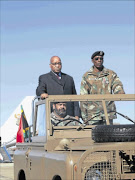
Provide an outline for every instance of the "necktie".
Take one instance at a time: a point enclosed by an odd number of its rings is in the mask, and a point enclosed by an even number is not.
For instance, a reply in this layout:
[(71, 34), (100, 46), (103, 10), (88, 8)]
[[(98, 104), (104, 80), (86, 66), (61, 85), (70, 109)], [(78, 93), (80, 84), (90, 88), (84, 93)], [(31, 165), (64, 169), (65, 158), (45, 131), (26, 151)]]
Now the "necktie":
[(57, 78), (60, 79), (60, 77), (61, 76), (57, 75)]

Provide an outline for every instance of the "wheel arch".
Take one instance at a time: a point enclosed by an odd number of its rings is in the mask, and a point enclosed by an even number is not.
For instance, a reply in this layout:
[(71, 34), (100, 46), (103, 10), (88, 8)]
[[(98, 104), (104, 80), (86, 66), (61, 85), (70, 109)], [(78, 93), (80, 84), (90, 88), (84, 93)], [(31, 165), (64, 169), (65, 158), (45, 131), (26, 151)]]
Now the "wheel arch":
[(62, 180), (62, 179), (59, 175), (55, 175), (52, 180)]
[(16, 180), (26, 180), (25, 171), (22, 169), (21, 169), (18, 174), (18, 179)]

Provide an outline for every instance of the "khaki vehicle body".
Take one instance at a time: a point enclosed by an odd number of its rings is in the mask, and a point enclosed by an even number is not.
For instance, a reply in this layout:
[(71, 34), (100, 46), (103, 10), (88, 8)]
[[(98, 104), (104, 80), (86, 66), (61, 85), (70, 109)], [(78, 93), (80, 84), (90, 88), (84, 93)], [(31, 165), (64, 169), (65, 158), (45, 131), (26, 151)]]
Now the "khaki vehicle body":
[[(15, 180), (92, 180), (102, 179), (107, 180), (122, 179), (131, 180), (135, 179), (135, 142), (103, 142), (97, 143), (92, 140), (92, 128), (94, 128), (94, 125), (88, 125), (84, 126), (80, 124), (76, 126), (52, 126), (50, 119), (50, 112), (51, 102), (81, 101), (102, 101), (107, 124), (109, 125), (109, 120), (107, 114), (107, 110), (105, 105), (105, 101), (135, 101), (135, 95), (60, 95), (58, 96), (50, 96), (45, 100), (41, 100), (35, 103), (35, 112), (33, 120), (33, 133), (31, 142), (19, 143), (17, 145), (17, 149), (14, 155), (14, 176)], [(38, 106), (42, 104), (46, 104), (45, 108), (46, 108), (45, 126), (46, 136), (38, 136), (36, 127), (38, 110)], [(127, 156), (128, 160), (125, 160)]]

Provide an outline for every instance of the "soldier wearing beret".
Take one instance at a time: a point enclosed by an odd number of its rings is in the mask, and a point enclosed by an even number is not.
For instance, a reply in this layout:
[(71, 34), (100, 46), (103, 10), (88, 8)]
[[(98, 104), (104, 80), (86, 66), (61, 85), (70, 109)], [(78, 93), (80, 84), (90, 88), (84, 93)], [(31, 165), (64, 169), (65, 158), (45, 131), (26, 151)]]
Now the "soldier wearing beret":
[[(82, 78), (80, 92), (81, 95), (90, 94), (125, 94), (122, 83), (119, 78), (115, 72), (109, 69), (107, 69), (103, 66), (104, 56), (104, 52), (102, 51), (95, 51), (97, 52), (93, 53), (91, 57), (93, 65), (90, 69), (90, 70), (85, 73)], [(81, 102), (81, 111), (82, 119), (85, 121), (89, 119), (93, 118), (90, 122), (89, 120), (89, 124), (105, 124), (105, 116), (103, 113), (102, 102)], [(113, 122), (113, 119), (116, 119), (116, 113), (110, 111), (116, 111), (116, 109), (115, 105), (113, 101), (109, 101), (108, 103), (107, 101), (107, 109), (109, 117), (110, 124), (114, 123)], [(99, 115), (99, 116), (96, 115), (100, 114)]]

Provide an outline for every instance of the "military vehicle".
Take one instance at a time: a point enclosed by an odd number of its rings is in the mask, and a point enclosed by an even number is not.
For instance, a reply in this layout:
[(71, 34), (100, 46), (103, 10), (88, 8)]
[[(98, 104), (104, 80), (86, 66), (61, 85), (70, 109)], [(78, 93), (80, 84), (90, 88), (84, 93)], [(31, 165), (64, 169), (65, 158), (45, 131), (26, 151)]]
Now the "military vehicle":
[[(121, 113), (118, 114), (128, 119), (129, 124), (116, 124), (110, 125), (106, 104), (106, 102), (112, 101), (119, 102), (125, 102), (126, 106), (124, 112), (130, 108), (127, 102), (131, 102), (134, 108), (135, 94), (125, 94), (121, 95), (117, 94), (118, 95), (56, 95), (58, 96), (51, 95), (45, 100), (34, 100), (33, 120), (32, 124), (31, 133), (28, 142), (20, 143), (16, 145), (17, 149), (14, 155), (14, 179), (17, 180), (131, 180), (135, 179), (135, 122)], [(69, 123), (75, 121), (69, 118), (68, 123), (61, 127), (59, 122), (54, 126), (50, 120), (52, 105), (55, 102), (88, 102), (92, 101), (96, 102), (101, 101), (103, 105), (103, 113), (106, 121), (106, 125), (89, 125), (90, 118), (85, 123), (80, 119), (75, 125), (69, 126)]]

